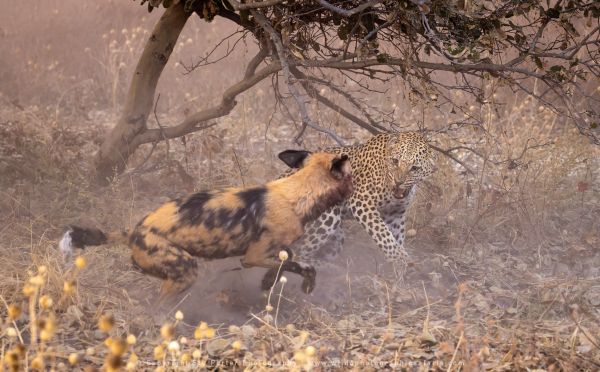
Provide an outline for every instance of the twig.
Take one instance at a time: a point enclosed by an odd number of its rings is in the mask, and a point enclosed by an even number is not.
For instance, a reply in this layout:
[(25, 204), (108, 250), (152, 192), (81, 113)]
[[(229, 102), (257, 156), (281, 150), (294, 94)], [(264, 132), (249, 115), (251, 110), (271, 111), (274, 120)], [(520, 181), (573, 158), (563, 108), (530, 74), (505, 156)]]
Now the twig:
[[(277, 303), (274, 320), (274, 325), (277, 329), (278, 325), (277, 323), (280, 306), (282, 296), (284, 287), (285, 286), (285, 282), (282, 282), (280, 278), (279, 282), (281, 282), (280, 292), (278, 298)], [(286, 278), (284, 277), (282, 276), (282, 278)]]
[[(259, 24), (269, 35), (276, 49), (279, 61), (281, 65), (284, 78), (289, 90), (297, 104), (300, 112), (303, 124), (307, 125), (316, 130), (326, 134), (337, 142), (340, 146), (344, 146), (345, 142), (333, 131), (318, 125), (309, 116), (305, 101), (300, 96), (299, 92), (291, 80), (290, 66), (287, 60), (282, 42), (280, 37), (264, 15), (260, 12), (255, 10), (250, 10), (251, 13)], [(230, 0), (230, 2), (235, 2), (234, 0)]]
[[(24, 344), (24, 342), (20, 331), (17, 325), (15, 320), (12, 320), (12, 323), (16, 331), (21, 344)], [(0, 298), (4, 304), (8, 312), (8, 310), (9, 306), (7, 302), (1, 294), (0, 297)]]
[(473, 171), (462, 161), (457, 158), (451, 154), (450, 153), (451, 150), (444, 150), (430, 143), (430, 147), (446, 156), (454, 161), (463, 167), (466, 171), (472, 175), (475, 175), (474, 171)]
[(179, 305), (181, 305), (190, 295), (189, 291), (180, 301), (167, 312), (167, 314), (171, 314), (173, 311), (177, 309)]
[(236, 105), (235, 99), (237, 95), (251, 88), (265, 78), (281, 70), (281, 64), (274, 62), (263, 68), (251, 76), (243, 79), (231, 86), (223, 93), (221, 102), (217, 105), (194, 114), (188, 117), (181, 123), (172, 127), (167, 127), (162, 131), (158, 129), (154, 129), (148, 130), (138, 135), (130, 145), (131, 149), (143, 144), (162, 140), (163, 136), (167, 138), (174, 138), (214, 126), (217, 122), (210, 122), (209, 120), (224, 116), (230, 113)]
[(152, 143), (152, 146), (149, 152), (144, 158), (140, 164), (134, 169), (129, 172), (125, 172), (124, 171), (123, 176), (125, 176), (129, 174), (133, 174), (138, 173), (150, 158), (152, 155), (158, 144), (158, 141)]
[(331, 109), (365, 129), (371, 133), (376, 134), (380, 132), (370, 124), (359, 118), (354, 115), (333, 102), (327, 98), (318, 93), (318, 91), (308, 83), (307, 78), (300, 70), (295, 67), (291, 67), (290, 70), (299, 81), (307, 93)]
[[(206, 66), (214, 64), (226, 59), (228, 57), (236, 50), (236, 46), (243, 40), (244, 40), (246, 32), (237, 30), (229, 35), (225, 37), (220, 41), (208, 52), (196, 62), (192, 62), (189, 66), (182, 61), (179, 62), (185, 71), (182, 75), (188, 75), (197, 69)], [(231, 47), (227, 42), (227, 49), (223, 55), (213, 60), (209, 61), (210, 57), (215, 53), (217, 49), (227, 41), (238, 33), (243, 33), (234, 43)]]
[(318, 0), (319, 4), (324, 8), (329, 10), (344, 17), (350, 17), (367, 9), (381, 2), (381, 0), (377, 0), (369, 1), (358, 6), (354, 8), (348, 10), (340, 8), (324, 0)]
[(464, 336), (464, 332), (461, 332), (460, 336), (454, 351), (451, 359), (448, 366), (447, 372), (450, 372), (453, 364), (457, 355), (458, 349), (462, 341)]
[(159, 93), (155, 102), (154, 109), (153, 111), (156, 122), (159, 128), (164, 141), (165, 141), (166, 145), (166, 154), (167, 164), (170, 169), (170, 145), (169, 140), (165, 135), (163, 126), (160, 123), (157, 113), (157, 107), (160, 97), (160, 93)]
[(236, 1), (235, 2), (229, 1), (229, 2), (233, 7), (236, 10), (247, 10), (256, 9), (260, 8), (273, 6), (278, 4), (284, 1), (285, 0), (264, 0), (266, 1), (256, 2), (250, 2), (242, 4)]
[(251, 316), (257, 320), (262, 323), (269, 328), (275, 331), (282, 336), (283, 336), (289, 340), (289, 341), (293, 341), (293, 339), (289, 336), (279, 330), (272, 325), (262, 319), (253, 313), (250, 313)]
[(243, 187), (247, 186), (245, 184), (243, 173), (241, 167), (235, 148), (232, 148), (232, 153), (233, 151), (235, 161), (238, 168), (239, 174), (240, 172), (240, 176), (242, 183)]

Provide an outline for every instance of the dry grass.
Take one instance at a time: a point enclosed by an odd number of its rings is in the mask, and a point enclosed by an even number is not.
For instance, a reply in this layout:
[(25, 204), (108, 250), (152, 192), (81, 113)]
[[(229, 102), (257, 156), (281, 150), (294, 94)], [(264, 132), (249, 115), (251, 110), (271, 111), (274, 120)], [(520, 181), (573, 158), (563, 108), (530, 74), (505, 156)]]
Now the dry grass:
[[(147, 211), (169, 198), (198, 189), (265, 182), (283, 169), (274, 154), (289, 147), (295, 124), (275, 111), (267, 83), (243, 97), (234, 112), (211, 129), (180, 140), (141, 149), (132, 159), (128, 171), (103, 190), (88, 184), (92, 158), (104, 131), (114, 122), (143, 37), (156, 18), (156, 14), (136, 25), (126, 15), (138, 11), (134, 4), (123, 5), (123, 18), (99, 21), (98, 14), (112, 14), (102, 6), (90, 13), (72, 0), (69, 8), (54, 0), (38, 23), (46, 28), (68, 18), (98, 32), (80, 34), (69, 44), (69, 29), (56, 29), (52, 34), (18, 25), (24, 14), (2, 15), (11, 19), (2, 52), (8, 66), (0, 83), (0, 345), (1, 369), (42, 367), (60, 370), (122, 367), (187, 370), (219, 363), (231, 369), (323, 370), (401, 368), (408, 370), (597, 370), (600, 366), (600, 235), (600, 151), (566, 128), (558, 117), (525, 97), (511, 97), (499, 90), (496, 104), (473, 105), (466, 115), (482, 118), (483, 127), (466, 126), (450, 133), (432, 133), (433, 140), (444, 149), (463, 144), (473, 149), (453, 152), (473, 173), (447, 158), (441, 158), (438, 172), (421, 189), (408, 221), (415, 234), (407, 244), (414, 261), (403, 284), (397, 280), (360, 227), (348, 223), (346, 251), (333, 268), (319, 270), (318, 294), (309, 298), (299, 295), (295, 277), (275, 286), (269, 303), (257, 293), (254, 307), (229, 292), (196, 291), (190, 294), (191, 307), (180, 316), (177, 303), (159, 309), (155, 298), (158, 282), (133, 270), (125, 247), (98, 247), (81, 252), (86, 265), (65, 263), (55, 247), (65, 224), (76, 222), (108, 228), (132, 227)], [(158, 112), (161, 125), (172, 125), (219, 93), (240, 70), (234, 59), (182, 77), (177, 61), (187, 62), (228, 32), (193, 21), (177, 48), (160, 86), (161, 102)], [(385, 101), (373, 104), (391, 112), (404, 129), (415, 129), (424, 117), (431, 129), (464, 118), (403, 100), (401, 87), (390, 90)], [(347, 124), (337, 115), (319, 109), (317, 119), (335, 128), (344, 137), (359, 141), (368, 137)], [(227, 276), (209, 269), (217, 263), (208, 262), (203, 290)], [(304, 144), (312, 149), (328, 144), (324, 137), (311, 133)], [(194, 312), (194, 306), (210, 303), (215, 313)], [(30, 50), (19, 47), (34, 36), (40, 36)], [(239, 317), (229, 320), (217, 313), (229, 314), (234, 309)], [(240, 281), (229, 280), (225, 286), (240, 287)], [(249, 58), (241, 52), (236, 59)]]
[[(269, 167), (278, 148), (256, 151), (256, 137), (218, 129), (190, 139), (184, 152), (183, 145), (172, 140), (170, 157), (181, 164), (181, 169), (164, 161), (164, 144), (137, 170), (115, 180), (110, 188), (98, 190), (87, 184), (85, 175), (92, 157), (79, 146), (95, 142), (95, 131), (71, 130), (54, 139), (32, 119), (45, 113), (5, 107), (3, 114), (12, 125), (6, 126), (3, 145), (11, 155), (3, 157), (3, 182), (1, 247), (2, 263), (0, 291), (3, 301), (2, 349), (5, 368), (14, 360), (32, 369), (41, 363), (68, 370), (73, 360), (80, 366), (130, 366), (137, 360), (137, 368), (155, 368), (154, 364), (180, 370), (215, 363), (258, 369), (270, 364), (279, 370), (336, 367), (429, 366), (434, 369), (508, 369), (543, 368), (547, 370), (595, 369), (598, 362), (598, 307), (599, 303), (597, 150), (573, 133), (553, 132), (552, 128), (536, 128), (534, 122), (552, 123), (553, 114), (541, 112), (533, 102), (524, 101), (501, 118), (504, 137), (492, 129), (474, 149), (490, 159), (486, 162), (466, 152), (460, 156), (476, 174), (467, 175), (454, 163), (444, 158), (436, 175), (422, 188), (411, 214), (411, 226), (418, 234), (407, 242), (415, 262), (404, 284), (399, 284), (383, 266), (373, 271), (362, 266), (359, 256), (374, 247), (358, 226), (350, 225), (347, 233), (358, 240), (349, 244), (348, 262), (342, 277), (324, 277), (345, 290), (336, 304), (294, 300), (296, 288), (275, 287), (271, 308), (249, 315), (246, 322), (214, 323), (214, 336), (206, 324), (177, 319), (175, 303), (161, 313), (153, 312), (157, 282), (131, 269), (126, 249), (94, 248), (83, 253), (88, 264), (82, 271), (64, 264), (55, 247), (63, 224), (80, 220), (88, 224), (109, 227), (132, 226), (149, 208), (188, 189), (257, 182), (274, 176), (281, 167)], [(115, 320), (111, 329), (98, 330), (98, 321), (107, 313)], [(226, 149), (214, 145), (218, 139), (224, 144), (254, 142), (252, 146)], [(525, 151), (531, 131), (537, 131), (536, 144), (544, 144)], [(270, 135), (285, 136), (286, 127), (270, 128)], [(39, 337), (44, 326), (52, 331), (46, 340)], [(161, 331), (162, 323), (173, 325), (173, 333)], [(447, 147), (453, 144), (442, 136), (436, 139)], [(15, 317), (13, 305), (22, 309), (21, 317)], [(517, 165), (502, 160), (519, 157)], [(146, 154), (138, 154), (133, 163), (142, 161)], [(38, 327), (37, 343), (31, 326)], [(192, 176), (193, 184), (179, 172)], [(285, 306), (279, 306), (281, 292)], [(220, 301), (211, 296), (204, 301)]]

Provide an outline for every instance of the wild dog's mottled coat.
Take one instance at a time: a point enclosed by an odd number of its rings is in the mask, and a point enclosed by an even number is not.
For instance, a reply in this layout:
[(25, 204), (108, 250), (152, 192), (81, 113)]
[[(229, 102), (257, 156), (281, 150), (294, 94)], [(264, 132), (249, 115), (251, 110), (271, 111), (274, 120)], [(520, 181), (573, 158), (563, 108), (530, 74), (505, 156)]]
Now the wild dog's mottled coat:
[[(133, 263), (144, 272), (165, 279), (162, 292), (171, 293), (181, 291), (187, 288), (195, 281), (197, 273), (196, 257), (212, 259), (234, 256), (244, 256), (241, 261), (244, 267), (258, 266), (275, 269), (281, 264), (277, 257), (279, 251), (287, 248), (304, 233), (304, 224), (313, 220), (329, 208), (342, 202), (353, 193), (348, 156), (322, 153), (300, 153), (297, 160), (305, 165), (302, 169), (290, 176), (260, 186), (248, 188), (235, 188), (197, 193), (184, 198), (165, 203), (142, 219), (130, 233), (106, 233), (99, 230), (70, 226), (60, 242), (61, 251), (69, 251), (74, 247), (82, 248), (87, 245), (95, 245), (124, 240), (131, 247)], [(288, 260), (282, 265), (282, 271), (290, 271), (303, 276), (303, 291), (310, 292), (314, 287), (315, 271), (312, 267)], [(270, 286), (275, 278), (270, 277), (263, 282), (263, 288)]]

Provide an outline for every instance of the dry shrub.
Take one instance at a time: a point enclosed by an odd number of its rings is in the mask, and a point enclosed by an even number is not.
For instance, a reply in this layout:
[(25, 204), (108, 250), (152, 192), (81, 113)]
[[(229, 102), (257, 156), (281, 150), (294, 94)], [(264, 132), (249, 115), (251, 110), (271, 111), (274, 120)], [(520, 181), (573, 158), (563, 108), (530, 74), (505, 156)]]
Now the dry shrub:
[[(246, 324), (187, 324), (193, 313), (182, 318), (171, 308), (158, 317), (152, 312), (157, 282), (132, 269), (125, 247), (93, 248), (82, 253), (89, 265), (80, 270), (66, 264), (55, 249), (64, 225), (75, 222), (112, 229), (132, 226), (149, 210), (168, 199), (190, 191), (224, 186), (261, 183), (276, 176), (285, 167), (276, 160), (277, 151), (298, 146), (290, 142), (298, 127), (276, 109), (267, 82), (240, 99), (235, 111), (210, 130), (139, 149), (125, 173), (102, 190), (88, 184), (93, 155), (105, 131), (114, 123), (144, 35), (155, 20), (156, 12), (141, 24), (130, 24), (138, 7), (126, 3), (120, 13), (99, 5), (93, 18), (80, 7), (86, 2), (50, 2), (49, 11), (58, 15), (30, 22), (10, 21), (23, 26), (4, 35), (0, 73), (0, 251), (0, 297), (0, 355), (4, 369), (14, 364), (61, 369), (107, 366), (155, 368), (147, 363), (161, 362), (163, 368), (185, 370), (217, 362), (260, 370), (268, 364), (279, 370), (300, 369), (430, 368), (435, 370), (522, 369), (595, 370), (599, 363), (599, 299), (599, 150), (564, 125), (563, 120), (528, 98), (499, 93), (495, 104), (472, 105), (464, 117), (436, 111), (403, 99), (403, 89), (390, 90), (386, 102), (372, 102), (373, 107), (389, 113), (401, 130), (418, 129), (426, 119), (429, 128), (443, 128), (447, 122), (478, 117), (484, 125), (466, 125), (455, 130), (429, 133), (440, 148), (464, 147), (451, 152), (473, 172), (442, 155), (437, 173), (422, 187), (409, 216), (414, 235), (406, 242), (414, 263), (402, 284), (382, 265), (366, 266), (371, 261), (382, 261), (369, 237), (355, 224), (347, 224), (346, 256), (334, 263), (343, 271), (319, 270), (328, 300), (293, 298), (293, 284), (276, 284), (269, 309), (248, 317)], [(150, 127), (173, 125), (217, 96), (241, 70), (236, 62), (249, 56), (244, 54), (183, 77), (181, 64), (194, 59), (230, 31), (221, 24), (205, 25), (193, 20), (180, 41), (161, 81), (157, 118), (150, 117)], [(314, 106), (317, 119), (354, 143), (369, 138), (339, 116)], [(75, 30), (54, 28), (52, 33), (36, 30), (34, 25), (66, 27), (65, 17), (87, 28), (73, 43), (59, 43)], [(302, 146), (314, 149), (332, 144), (323, 136), (309, 131)], [(53, 328), (50, 339), (34, 341), (32, 326), (39, 333), (46, 327)], [(30, 49), (18, 48), (40, 34)], [(34, 292), (22, 293), (34, 280)], [(197, 293), (201, 301), (216, 301)], [(17, 318), (15, 304), (23, 311)]]
[[(332, 287), (349, 288), (336, 306), (307, 303), (292, 311), (281, 282), (275, 287), (270, 308), (251, 316), (245, 324), (189, 324), (172, 310), (158, 317), (147, 310), (156, 304), (146, 298), (156, 290), (157, 282), (132, 269), (126, 249), (89, 249), (83, 254), (89, 265), (74, 276), (72, 267), (66, 266), (55, 247), (63, 225), (76, 221), (109, 228), (131, 227), (154, 205), (184, 192), (212, 187), (256, 183), (275, 176), (283, 167), (274, 160), (274, 154), (289, 145), (281, 140), (292, 133), (286, 125), (265, 125), (257, 132), (236, 130), (248, 112), (238, 113), (199, 135), (160, 144), (137, 153), (125, 175), (116, 178), (109, 188), (96, 189), (88, 184), (86, 175), (92, 161), (91, 150), (98, 135), (72, 115), (63, 115), (72, 125), (57, 134), (51, 126), (35, 125), (34, 117), (53, 117), (47, 111), (5, 106), (4, 116), (12, 123), (5, 130), (3, 163), (18, 169), (33, 169), (32, 176), (6, 172), (3, 206), (0, 255), (6, 267), (0, 272), (0, 294), (6, 302), (3, 309), (4, 366), (26, 362), (31, 368), (43, 366), (66, 370), (76, 366), (148, 368), (155, 363), (166, 369), (187, 370), (217, 363), (260, 369), (268, 365), (280, 370), (322, 368), (382, 368), (422, 366), (433, 369), (591, 368), (597, 355), (597, 275), (598, 189), (598, 150), (576, 134), (551, 126), (558, 118), (527, 99), (501, 113), (492, 112), (486, 125), (474, 131), (468, 127), (459, 133), (431, 135), (445, 149), (461, 144), (472, 148), (453, 152), (474, 174), (444, 156), (434, 177), (422, 188), (409, 216), (416, 233), (407, 243), (415, 263), (403, 285), (385, 270), (370, 270), (358, 262), (369, 256), (374, 243), (350, 223), (349, 262), (353, 262), (341, 277), (324, 277)], [(47, 341), (32, 343), (32, 316), (42, 320), (36, 332), (51, 324), (54, 334)], [(21, 291), (42, 270), (44, 281), (33, 298)], [(323, 137), (310, 134), (305, 146), (315, 148), (323, 145)], [(11, 303), (24, 311), (14, 324), (10, 318)], [(42, 294), (52, 298), (53, 306), (40, 310)], [(114, 326), (97, 325), (109, 313)], [(169, 124), (169, 115), (158, 115), (161, 124)]]

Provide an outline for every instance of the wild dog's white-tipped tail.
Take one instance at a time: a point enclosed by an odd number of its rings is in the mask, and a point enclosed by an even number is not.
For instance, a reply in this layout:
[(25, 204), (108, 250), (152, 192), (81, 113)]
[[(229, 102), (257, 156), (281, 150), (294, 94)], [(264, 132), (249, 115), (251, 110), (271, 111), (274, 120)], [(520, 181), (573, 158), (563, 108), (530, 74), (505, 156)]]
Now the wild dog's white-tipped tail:
[(71, 235), (73, 231), (73, 229), (69, 227), (62, 237), (59, 243), (59, 249), (63, 256), (64, 257), (66, 258), (73, 254), (74, 249), (72, 236)]

